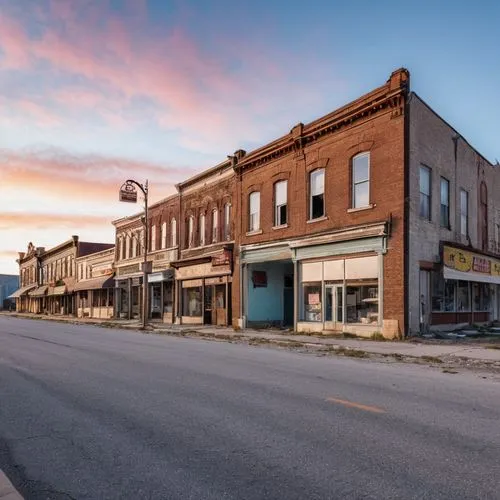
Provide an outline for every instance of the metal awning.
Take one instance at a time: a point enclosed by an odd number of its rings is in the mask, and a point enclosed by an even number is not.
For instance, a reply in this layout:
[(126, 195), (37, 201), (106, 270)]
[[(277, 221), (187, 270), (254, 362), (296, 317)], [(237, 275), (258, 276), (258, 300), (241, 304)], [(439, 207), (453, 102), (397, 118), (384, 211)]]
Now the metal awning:
[(75, 285), (73, 289), (75, 291), (91, 290), (95, 289), (110, 288), (114, 288), (114, 282), (113, 275), (107, 275), (101, 276), (96, 278), (78, 281)]
[(40, 297), (46, 295), (46, 293), (48, 289), (48, 285), (46, 285), (37, 288), (28, 293), (30, 294), (28, 295), (35, 297)]
[(486, 274), (482, 274), (473, 272), (464, 272), (453, 269), (443, 265), (443, 274), (445, 279), (460, 280), (464, 281), (477, 282), (496, 284), (500, 285), (500, 276), (495, 276)]
[(37, 284), (35, 283), (20, 288), (7, 297), (10, 298), (18, 298), (24, 295), (27, 295), (28, 292), (34, 288), (36, 288)]
[(174, 269), (172, 268), (161, 272), (157, 272), (155, 273), (149, 274), (148, 278), (148, 282), (151, 283), (159, 282), (164, 281), (170, 281), (174, 279)]
[(49, 287), (47, 294), (49, 296), (53, 296), (64, 295), (66, 292), (66, 285), (61, 285), (63, 286)]

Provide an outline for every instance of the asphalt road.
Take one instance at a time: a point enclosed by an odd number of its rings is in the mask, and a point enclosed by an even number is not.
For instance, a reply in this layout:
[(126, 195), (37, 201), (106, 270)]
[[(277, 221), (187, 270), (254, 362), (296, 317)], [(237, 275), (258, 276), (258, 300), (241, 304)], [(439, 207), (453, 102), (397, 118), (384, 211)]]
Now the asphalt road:
[(261, 347), (141, 334), (127, 331), (0, 317), (0, 466), (27, 499), (397, 499), (500, 499), (500, 383), (468, 374), (449, 374), (419, 366), (323, 357)]

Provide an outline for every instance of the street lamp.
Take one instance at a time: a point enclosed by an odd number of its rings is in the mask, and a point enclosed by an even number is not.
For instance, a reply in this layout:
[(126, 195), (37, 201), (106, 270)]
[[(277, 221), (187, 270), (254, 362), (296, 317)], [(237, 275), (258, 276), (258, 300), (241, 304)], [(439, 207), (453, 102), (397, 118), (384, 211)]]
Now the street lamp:
[(148, 181), (143, 185), (134, 180), (130, 179), (121, 186), (119, 193), (119, 201), (133, 203), (137, 203), (137, 192), (136, 187), (140, 189), (144, 196), (144, 217), (142, 221), (144, 228), (144, 259), (142, 268), (143, 272), (143, 292), (142, 315), (142, 328), (145, 329), (147, 324), (148, 309), (148, 259), (147, 261), (148, 253)]

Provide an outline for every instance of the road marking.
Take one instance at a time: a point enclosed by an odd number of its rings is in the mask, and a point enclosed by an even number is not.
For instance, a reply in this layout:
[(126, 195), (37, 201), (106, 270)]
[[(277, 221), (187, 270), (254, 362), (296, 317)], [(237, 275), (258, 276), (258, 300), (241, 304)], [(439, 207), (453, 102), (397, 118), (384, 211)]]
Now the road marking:
[(325, 401), (337, 403), (345, 406), (375, 413), (386, 413), (386, 411), (379, 407), (366, 405), (346, 400), (334, 398), (329, 396)]

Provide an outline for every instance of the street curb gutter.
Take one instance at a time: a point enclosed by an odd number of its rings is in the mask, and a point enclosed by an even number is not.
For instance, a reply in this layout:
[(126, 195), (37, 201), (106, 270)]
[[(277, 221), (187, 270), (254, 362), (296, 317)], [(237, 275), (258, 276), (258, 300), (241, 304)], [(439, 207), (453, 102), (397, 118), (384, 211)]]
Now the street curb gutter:
[(17, 491), (4, 473), (0, 469), (0, 500), (24, 500), (23, 498)]

